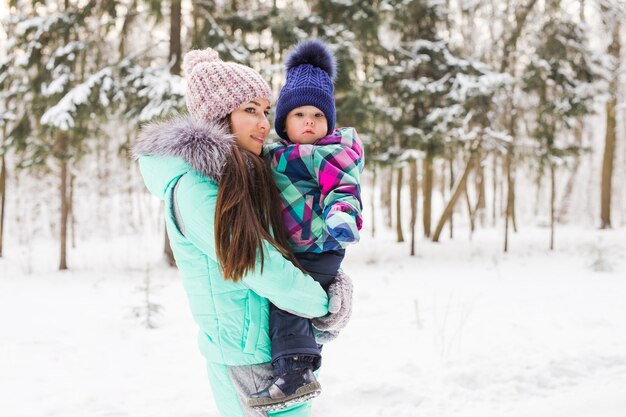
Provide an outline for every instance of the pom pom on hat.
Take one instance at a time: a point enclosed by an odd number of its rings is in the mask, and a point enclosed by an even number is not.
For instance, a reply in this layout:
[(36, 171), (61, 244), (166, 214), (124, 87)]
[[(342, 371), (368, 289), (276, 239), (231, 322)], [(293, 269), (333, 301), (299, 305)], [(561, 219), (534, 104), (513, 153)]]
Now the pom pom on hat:
[(300, 65), (308, 64), (321, 69), (334, 81), (336, 76), (337, 68), (335, 57), (325, 44), (318, 40), (312, 40), (299, 43), (287, 59), (285, 66), (287, 71)]
[(187, 80), (186, 104), (191, 115), (199, 121), (205, 121), (214, 122), (222, 119), (243, 104), (256, 98), (271, 100), (271, 89), (265, 80), (254, 69), (235, 63), (222, 61), (217, 52), (209, 48), (205, 50), (192, 50), (185, 54), (183, 61), (183, 66)]
[(326, 134), (330, 134), (334, 129), (336, 118), (333, 81), (336, 75), (337, 64), (334, 56), (326, 44), (318, 40), (310, 40), (298, 44), (288, 57), (285, 64), (287, 75), (285, 84), (281, 90), (277, 103), (275, 121), (275, 130), (282, 139), (289, 139), (285, 131), (285, 121), (289, 112), (295, 108), (308, 105), (318, 107), (326, 117), (328, 128)]
[(206, 62), (218, 61), (219, 57), (218, 53), (214, 49), (209, 48), (205, 50), (192, 50), (185, 54), (183, 61), (183, 67), (185, 74), (190, 74), (193, 70), (199, 63)]

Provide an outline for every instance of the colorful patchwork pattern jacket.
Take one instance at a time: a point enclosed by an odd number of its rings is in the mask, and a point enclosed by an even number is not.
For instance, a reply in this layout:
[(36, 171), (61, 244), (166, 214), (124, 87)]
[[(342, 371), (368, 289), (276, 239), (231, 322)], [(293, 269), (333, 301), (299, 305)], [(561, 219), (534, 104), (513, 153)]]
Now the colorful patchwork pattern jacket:
[(314, 144), (295, 144), (286, 140), (264, 147), (264, 154), (271, 166), (276, 184), (281, 194), (283, 223), (290, 243), (295, 252), (312, 252), (317, 253), (346, 248), (348, 244), (357, 242), (362, 224), (362, 202), (360, 194), (360, 177), (364, 161), (362, 144), (355, 129), (347, 127), (337, 129)]

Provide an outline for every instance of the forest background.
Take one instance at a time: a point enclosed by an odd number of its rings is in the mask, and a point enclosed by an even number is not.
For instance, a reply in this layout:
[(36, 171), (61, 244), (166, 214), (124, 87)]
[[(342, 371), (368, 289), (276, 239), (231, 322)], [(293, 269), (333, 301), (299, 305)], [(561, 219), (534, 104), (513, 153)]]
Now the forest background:
[(82, 239), (146, 230), (146, 218), (153, 216), (135, 163), (129, 158), (129, 149), (142, 123), (184, 111), (184, 79), (181, 74), (181, 57), (188, 49), (214, 47), (223, 58), (258, 68), (277, 94), (284, 79), (283, 56), (300, 40), (317, 37), (329, 42), (341, 65), (336, 85), (338, 125), (356, 126), (366, 145), (366, 218), (373, 236), (382, 228), (394, 228), (398, 242), (407, 241), (407, 254), (415, 254), (416, 235), (438, 242), (445, 235), (453, 238), (457, 221), (472, 233), (478, 228), (501, 228), (503, 251), (509, 250), (511, 233), (526, 224), (548, 226), (546, 247), (555, 248), (555, 225), (574, 221), (596, 227), (623, 226), (626, 222), (625, 188), (626, 162), (623, 46), (625, 3), (619, 0), (435, 1), (324, 1), (96, 1), (7, 1), (2, 6), (0, 81), (0, 257), (11, 240), (23, 246), (36, 237), (53, 237), (58, 241), (59, 269), (69, 268), (68, 253)]
[(364, 223), (360, 243), (349, 249), (343, 265), (355, 282), (353, 317), (341, 337), (324, 349), (323, 394), (314, 401), (314, 415), (416, 417), (539, 416), (622, 417), (626, 408), (626, 163), (625, 0), (226, 0), (222, 1), (96, 0), (0, 1), (0, 389), (0, 415), (19, 417), (126, 417), (217, 416), (201, 357), (195, 345), (195, 325), (165, 237), (162, 203), (148, 193), (129, 150), (143, 124), (185, 111), (181, 56), (193, 48), (215, 47), (223, 59), (249, 65), (260, 71), (277, 96), (284, 79), (283, 59), (300, 39), (324, 38), (340, 60), (336, 91), (338, 126), (355, 126), (367, 149), (362, 184)]

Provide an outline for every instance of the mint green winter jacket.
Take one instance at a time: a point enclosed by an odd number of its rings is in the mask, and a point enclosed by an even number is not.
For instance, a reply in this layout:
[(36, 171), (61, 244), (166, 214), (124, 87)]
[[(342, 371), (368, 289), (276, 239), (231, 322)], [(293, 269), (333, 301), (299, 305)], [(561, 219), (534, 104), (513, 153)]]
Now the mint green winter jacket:
[[(200, 349), (206, 360), (232, 366), (262, 363), (272, 360), (268, 326), (270, 301), (280, 308), (307, 317), (320, 317), (328, 312), (327, 295), (318, 283), (295, 267), (270, 245), (265, 245), (263, 273), (258, 261), (254, 270), (237, 283), (224, 279), (216, 258), (214, 235), (214, 220), (219, 180), (226, 156), (234, 144), (233, 136), (219, 126), (196, 122), (189, 117), (180, 116), (168, 121), (151, 124), (143, 128), (133, 149), (134, 156), (139, 159), (140, 169), (146, 185), (150, 192), (166, 203), (165, 216), (167, 231), (193, 317), (200, 329), (198, 339)], [(179, 214), (177, 223), (172, 204), (173, 189), (176, 184), (175, 196)]]

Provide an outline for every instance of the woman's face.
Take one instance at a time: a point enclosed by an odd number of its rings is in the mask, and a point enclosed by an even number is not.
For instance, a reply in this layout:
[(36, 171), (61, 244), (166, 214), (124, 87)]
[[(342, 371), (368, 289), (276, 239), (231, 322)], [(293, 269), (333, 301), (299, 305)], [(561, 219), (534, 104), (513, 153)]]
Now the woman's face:
[(269, 101), (266, 99), (253, 99), (233, 111), (230, 116), (230, 124), (231, 130), (236, 139), (236, 144), (242, 148), (247, 150), (257, 155), (261, 154), (263, 142), (269, 134), (270, 124), (267, 117), (270, 109)]

